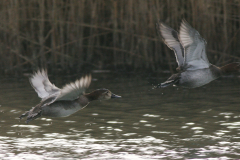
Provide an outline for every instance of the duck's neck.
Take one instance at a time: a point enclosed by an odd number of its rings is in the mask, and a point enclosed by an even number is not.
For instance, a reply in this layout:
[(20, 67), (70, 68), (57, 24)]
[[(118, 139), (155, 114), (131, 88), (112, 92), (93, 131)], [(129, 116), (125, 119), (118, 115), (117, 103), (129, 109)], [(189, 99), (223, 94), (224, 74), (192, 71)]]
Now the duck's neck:
[(221, 68), (222, 73), (226, 74), (235, 73), (240, 71), (240, 63), (236, 62), (232, 63), (226, 65), (222, 67)]
[(89, 101), (89, 102), (92, 101), (97, 100), (97, 95), (93, 92), (89, 93), (88, 93), (84, 95)]

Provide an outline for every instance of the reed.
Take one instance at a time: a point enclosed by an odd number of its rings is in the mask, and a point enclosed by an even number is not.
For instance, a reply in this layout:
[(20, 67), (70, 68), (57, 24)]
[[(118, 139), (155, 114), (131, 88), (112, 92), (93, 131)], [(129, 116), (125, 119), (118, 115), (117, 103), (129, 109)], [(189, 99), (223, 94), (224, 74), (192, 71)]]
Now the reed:
[(191, 25), (197, 29), (200, 33), (208, 42), (207, 49), (209, 59), (211, 63), (219, 65), (231, 61), (240, 61), (240, 31), (240, 22), (239, 18), (240, 12), (240, 1), (214, 0), (203, 0), (199, 1), (189, 0), (152, 0), (148, 1), (140, 0), (106, 0), (102, 1), (90, 0), (9, 0), (0, 2), (0, 72), (8, 74), (20, 73), (32, 70), (38, 67), (46, 67), (52, 70), (66, 70), (79, 72), (83, 69), (110, 69), (133, 70), (144, 69), (154, 71), (160, 71), (168, 69), (174, 71), (176, 66), (174, 54), (162, 42), (157, 33), (155, 26), (156, 22), (160, 19), (174, 28), (178, 30), (181, 21), (184, 17)]

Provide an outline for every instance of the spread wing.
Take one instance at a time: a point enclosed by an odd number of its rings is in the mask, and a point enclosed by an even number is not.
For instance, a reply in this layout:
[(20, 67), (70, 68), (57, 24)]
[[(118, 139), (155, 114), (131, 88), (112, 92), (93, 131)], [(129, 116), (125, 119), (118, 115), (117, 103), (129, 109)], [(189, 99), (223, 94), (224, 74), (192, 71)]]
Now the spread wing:
[(184, 50), (182, 45), (178, 37), (178, 32), (173, 29), (164, 23), (163, 22), (159, 22), (158, 24), (157, 22), (157, 28), (160, 32), (164, 42), (170, 49), (174, 51), (177, 63), (180, 68), (183, 64), (184, 62), (183, 54)]
[[(202, 66), (203, 68), (208, 67), (210, 65), (208, 60), (207, 57), (205, 49), (206, 42), (201, 36), (198, 31), (193, 28), (184, 20), (183, 20), (180, 27), (180, 33), (179, 38), (182, 45), (184, 49), (184, 63), (188, 63), (195, 60), (201, 60), (201, 64)], [(190, 65), (194, 65), (194, 62), (193, 64)], [(201, 66), (197, 66), (200, 67), (202, 67)], [(197, 63), (196, 65), (198, 65)]]
[(87, 75), (89, 76), (82, 77), (81, 79), (69, 84), (65, 85), (62, 89), (61, 91), (57, 97), (55, 101), (64, 100), (72, 100), (76, 99), (81, 95), (85, 93), (85, 91), (89, 86), (91, 82), (91, 75)]
[(50, 82), (48, 78), (47, 71), (43, 69), (42, 70), (38, 70), (37, 72), (33, 74), (31, 78), (29, 79), (32, 86), (37, 93), (39, 97), (43, 99), (50, 96), (50, 95), (55, 94), (61, 91), (60, 90), (60, 89)]

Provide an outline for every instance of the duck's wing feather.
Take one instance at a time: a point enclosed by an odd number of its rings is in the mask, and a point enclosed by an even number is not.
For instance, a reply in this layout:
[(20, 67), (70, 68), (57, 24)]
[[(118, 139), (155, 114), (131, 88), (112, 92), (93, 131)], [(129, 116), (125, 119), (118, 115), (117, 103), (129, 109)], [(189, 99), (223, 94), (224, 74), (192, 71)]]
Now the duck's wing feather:
[[(34, 107), (29, 111), (20, 116), (20, 118), (27, 116), (27, 120), (26, 121), (27, 123), (35, 119), (40, 116), (41, 116), (42, 108), (51, 104), (55, 102), (55, 101), (64, 100), (73, 100), (77, 98), (81, 95), (84, 94), (86, 88), (88, 88), (91, 82), (91, 75), (83, 77), (81, 79), (69, 84), (65, 85), (62, 90), (58, 88), (58, 91), (45, 97), (43, 97), (41, 102), (36, 106)], [(39, 88), (36, 92), (38, 93), (39, 92)], [(42, 76), (42, 71), (41, 74)], [(46, 75), (45, 77), (47, 77)]]
[(174, 51), (177, 63), (180, 68), (183, 64), (184, 62), (184, 56), (183, 58), (184, 52), (184, 50), (182, 45), (178, 37), (178, 32), (173, 29), (164, 23), (160, 21), (161, 22), (157, 23), (157, 28), (159, 31), (162, 37), (164, 42), (170, 49)]
[(30, 83), (34, 89), (37, 93), (39, 97), (43, 99), (48, 97), (53, 94), (55, 94), (61, 91), (60, 90), (60, 89), (50, 82), (48, 78), (47, 71), (43, 69), (41, 70), (39, 70), (30, 77)]
[(80, 79), (72, 83), (65, 85), (62, 89), (59, 95), (57, 96), (56, 101), (63, 100), (72, 100), (76, 99), (81, 95), (85, 93), (85, 91), (89, 86), (91, 82), (91, 75), (90, 75), (83, 77)]
[[(184, 49), (184, 63), (187, 64), (195, 60), (201, 60), (201, 66), (199, 66), (200, 65), (196, 64), (195, 65), (198, 65), (198, 66), (198, 68), (205, 68), (210, 66), (209, 61), (208, 61), (205, 49), (206, 45), (206, 41), (202, 38), (198, 31), (193, 28), (184, 20), (183, 20), (180, 27), (180, 31), (179, 38), (182, 45)], [(192, 65), (195, 63), (191, 64)]]

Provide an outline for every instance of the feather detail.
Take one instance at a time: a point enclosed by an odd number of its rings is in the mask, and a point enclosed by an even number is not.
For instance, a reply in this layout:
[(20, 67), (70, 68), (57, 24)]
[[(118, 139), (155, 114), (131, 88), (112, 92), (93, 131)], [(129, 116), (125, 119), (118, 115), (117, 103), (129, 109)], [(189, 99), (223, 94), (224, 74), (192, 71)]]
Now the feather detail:
[(55, 93), (60, 92), (60, 89), (50, 82), (48, 78), (47, 71), (43, 69), (41, 70), (39, 70), (33, 74), (31, 78), (29, 79), (30, 81), (30, 83), (34, 89), (37, 93), (39, 97), (43, 99), (53, 94), (57, 94)]
[(173, 29), (164, 23), (163, 22), (159, 22), (158, 24), (157, 22), (157, 28), (159, 31), (162, 37), (164, 42), (170, 49), (174, 51), (177, 63), (178, 63), (178, 66), (180, 69), (182, 65), (183, 67), (184, 60), (183, 56), (184, 54), (184, 50), (182, 45), (178, 37), (178, 32)]
[(180, 27), (180, 33), (179, 38), (182, 45), (184, 49), (184, 64), (187, 66), (192, 66), (187, 68), (195, 69), (194, 68), (200, 69), (207, 68), (211, 65), (210, 64), (207, 58), (205, 49), (206, 45), (206, 41), (202, 38), (198, 31), (193, 28), (184, 20), (183, 20)]
[(57, 96), (56, 101), (63, 100), (73, 100), (78, 98), (79, 96), (84, 94), (86, 89), (88, 88), (91, 82), (91, 75), (87, 75), (87, 76), (80, 78), (82, 79), (76, 80), (76, 81), (66, 85), (63, 87), (59, 95)]

